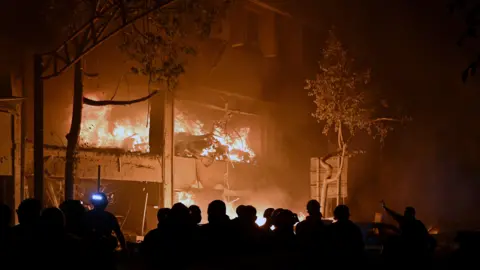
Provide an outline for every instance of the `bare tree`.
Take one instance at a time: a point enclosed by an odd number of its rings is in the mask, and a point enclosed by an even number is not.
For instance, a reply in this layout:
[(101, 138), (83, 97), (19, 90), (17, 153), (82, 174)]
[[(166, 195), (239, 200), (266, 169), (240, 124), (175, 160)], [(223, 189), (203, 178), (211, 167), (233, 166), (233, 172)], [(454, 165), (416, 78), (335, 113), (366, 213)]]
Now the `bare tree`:
[[(306, 80), (305, 89), (309, 91), (309, 95), (314, 97), (314, 101), (317, 110), (311, 115), (323, 126), (323, 134), (327, 136), (333, 132), (336, 136), (336, 150), (320, 158), (320, 164), (327, 172), (322, 180), (321, 203), (324, 210), (326, 204), (327, 190), (328, 185), (337, 182), (337, 206), (340, 202), (341, 186), (341, 175), (343, 171), (346, 158), (364, 151), (351, 149), (351, 142), (359, 132), (366, 132), (373, 137), (382, 141), (393, 128), (391, 122), (400, 122), (404, 119), (381, 116), (383, 107), (387, 106), (385, 101), (377, 98), (372, 91), (368, 91), (367, 87), (370, 80), (370, 70), (355, 72), (354, 60), (348, 56), (347, 52), (331, 29), (323, 52), (323, 58), (319, 63), (319, 71), (314, 79)], [(337, 172), (333, 175), (333, 166), (328, 161), (334, 157), (338, 158)]]

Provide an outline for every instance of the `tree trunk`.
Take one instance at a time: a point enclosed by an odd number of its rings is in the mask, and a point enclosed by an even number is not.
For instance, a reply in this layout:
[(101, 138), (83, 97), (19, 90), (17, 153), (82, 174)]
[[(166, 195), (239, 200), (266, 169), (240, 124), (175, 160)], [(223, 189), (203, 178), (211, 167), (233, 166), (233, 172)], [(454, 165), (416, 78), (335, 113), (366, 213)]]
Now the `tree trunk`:
[(325, 178), (324, 176), (323, 181), (321, 193), (321, 200), (320, 202), (322, 215), (325, 217), (326, 216), (326, 212), (327, 194), (327, 186), (329, 182), (326, 176)]
[(326, 171), (325, 177), (323, 177), (322, 187), (321, 194), (320, 202), (322, 215), (326, 216), (327, 195), (328, 187), (329, 184), (335, 181), (335, 177), (332, 180), (333, 168), (328, 162), (328, 160), (337, 154), (335, 151), (335, 153), (331, 153), (325, 156), (320, 159), (320, 164)]
[(338, 144), (338, 148), (343, 150), (342, 151), (341, 153), (338, 157), (337, 164), (337, 173), (336, 182), (337, 186), (336, 203), (337, 207), (340, 203), (341, 193), (341, 176), (343, 168), (343, 164), (345, 153), (345, 144), (343, 140), (343, 135), (342, 124), (343, 123), (339, 122), (338, 134), (337, 135)]
[(66, 152), (65, 173), (65, 200), (74, 199), (74, 177), (75, 155), (76, 150), (79, 139), (80, 132), (81, 126), (82, 112), (83, 102), (83, 78), (82, 61), (78, 61), (74, 67), (74, 78), (73, 107), (71, 125), (69, 133), (67, 135), (67, 148)]
[[(325, 177), (323, 179), (322, 189), (321, 196), (321, 202), (320, 200), (322, 214), (325, 216), (326, 214), (325, 210), (327, 198), (328, 185), (336, 181), (337, 181), (337, 185), (344, 165), (344, 160), (346, 153), (347, 146), (348, 145), (344, 144), (340, 151), (337, 151), (329, 154), (320, 159), (320, 164), (326, 171)], [(340, 161), (337, 173), (336, 175), (333, 175), (333, 166), (328, 163), (328, 160), (335, 156), (338, 156)]]

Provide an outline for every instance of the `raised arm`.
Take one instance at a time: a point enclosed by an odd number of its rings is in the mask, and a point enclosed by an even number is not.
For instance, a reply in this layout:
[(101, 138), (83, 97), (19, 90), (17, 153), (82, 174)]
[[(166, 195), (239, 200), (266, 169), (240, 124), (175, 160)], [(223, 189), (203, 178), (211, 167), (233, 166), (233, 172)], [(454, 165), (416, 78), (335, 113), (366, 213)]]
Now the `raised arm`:
[(387, 207), (384, 201), (382, 199), (382, 206), (385, 210), (396, 222), (401, 223), (403, 222), (404, 218), (404, 216), (398, 213)]

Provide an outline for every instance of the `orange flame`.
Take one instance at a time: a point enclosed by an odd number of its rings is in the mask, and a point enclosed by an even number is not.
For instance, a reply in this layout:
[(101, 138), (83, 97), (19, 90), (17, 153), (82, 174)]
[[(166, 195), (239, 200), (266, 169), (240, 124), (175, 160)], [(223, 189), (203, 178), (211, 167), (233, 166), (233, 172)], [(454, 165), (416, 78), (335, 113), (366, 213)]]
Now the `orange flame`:
[[(188, 207), (197, 203), (195, 201), (194, 198), (195, 197), (192, 193), (185, 191), (178, 191), (180, 192), (176, 192), (176, 202), (181, 203), (182, 203)], [(237, 216), (236, 212), (234, 208), (233, 202), (225, 202), (226, 206), (226, 213), (229, 218), (232, 219), (236, 218)], [(265, 224), (266, 220), (263, 216), (263, 212), (269, 207), (265, 207), (263, 208), (257, 209), (257, 214), (256, 225), (261, 226)]]
[[(213, 130), (212, 135), (222, 146), (227, 146), (228, 152), (228, 156), (230, 160), (239, 162), (244, 161), (240, 153), (247, 153), (251, 157), (255, 157), (255, 154), (248, 144), (248, 136), (251, 128), (241, 128), (232, 132), (234, 134), (228, 134), (223, 128), (216, 126)], [(203, 122), (196, 120), (190, 120), (182, 113), (175, 109), (175, 123), (174, 127), (175, 133), (186, 133), (197, 136), (209, 134), (209, 132), (205, 131)], [(213, 146), (204, 149), (201, 155), (203, 156), (207, 156), (211, 153), (217, 152)]]
[[(149, 124), (147, 111), (140, 110), (136, 113), (127, 117), (114, 119), (112, 112), (113, 106), (92, 106), (84, 105), (82, 113), (82, 124), (80, 134), (80, 143), (87, 147), (112, 148), (119, 148), (134, 152), (149, 152)], [(233, 135), (226, 133), (221, 127), (215, 127), (212, 133), (213, 137), (222, 145), (227, 147), (230, 160), (235, 161), (242, 161), (241, 152), (246, 153), (251, 157), (256, 156), (248, 145), (247, 140), (250, 128), (242, 128), (235, 130)], [(198, 120), (190, 120), (182, 113), (175, 109), (175, 118), (174, 133), (187, 133), (193, 135), (204, 135), (208, 133), (204, 128), (204, 124)], [(202, 156), (207, 156), (215, 151), (214, 147), (212, 146), (203, 150)], [(95, 94), (85, 95), (91, 99), (97, 100), (101, 97)]]
[[(149, 127), (146, 113), (140, 113), (123, 119), (112, 120), (112, 106), (92, 106), (84, 105), (82, 113), (82, 122), (80, 134), (80, 142), (88, 147), (100, 147), (121, 148), (129, 151), (142, 152), (149, 152)], [(88, 98), (93, 99), (99, 99), (98, 95), (89, 95)]]

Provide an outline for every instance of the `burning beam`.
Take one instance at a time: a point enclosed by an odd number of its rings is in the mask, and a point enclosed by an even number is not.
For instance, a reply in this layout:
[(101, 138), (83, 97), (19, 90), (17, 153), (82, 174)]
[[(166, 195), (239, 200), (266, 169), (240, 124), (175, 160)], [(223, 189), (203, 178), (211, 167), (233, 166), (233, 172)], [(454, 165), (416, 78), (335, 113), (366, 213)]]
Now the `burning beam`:
[(142, 102), (148, 100), (159, 92), (160, 91), (156, 90), (154, 91), (148, 95), (141, 98), (136, 99), (132, 100), (117, 101), (115, 100), (93, 100), (83, 96), (83, 100), (84, 104), (91, 106), (99, 106), (118, 105), (122, 105), (124, 106)]

